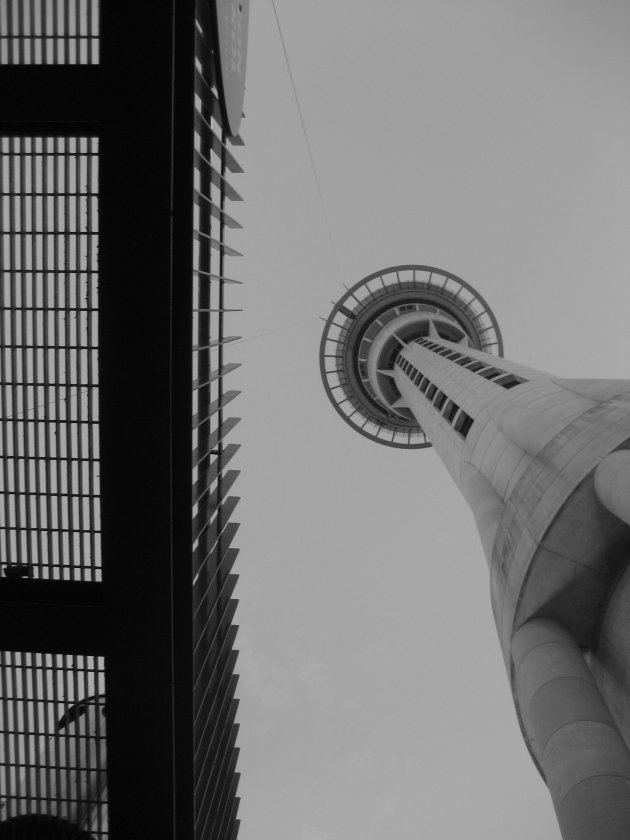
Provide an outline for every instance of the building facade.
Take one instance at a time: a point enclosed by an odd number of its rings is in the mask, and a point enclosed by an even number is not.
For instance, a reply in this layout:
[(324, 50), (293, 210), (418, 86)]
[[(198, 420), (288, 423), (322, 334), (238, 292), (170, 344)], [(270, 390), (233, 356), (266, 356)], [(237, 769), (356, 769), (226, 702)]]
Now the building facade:
[(630, 836), (630, 601), (630, 380), (565, 379), (502, 358), (502, 339), (495, 317), (482, 297), (456, 276), (431, 267), (407, 265), (376, 272), (346, 291), (328, 319), (321, 344), (320, 362), (325, 389), (338, 412), (358, 432), (385, 445), (407, 448), (433, 446), (472, 510), (489, 566), (493, 611), (523, 738), (550, 791), (564, 840), (621, 840)]
[(117, 0), (10, 0), (0, 5), (1, 308), (0, 361), (0, 838), (235, 838), (238, 831), (234, 575), (233, 458), (238, 446), (226, 438), (238, 421), (230, 414), (236, 391), (229, 388), (231, 293), (235, 288), (228, 234), (239, 226), (230, 209), (240, 199), (232, 184), (242, 170), (237, 161), (246, 57), (248, 2), (197, 0), (128, 3)]

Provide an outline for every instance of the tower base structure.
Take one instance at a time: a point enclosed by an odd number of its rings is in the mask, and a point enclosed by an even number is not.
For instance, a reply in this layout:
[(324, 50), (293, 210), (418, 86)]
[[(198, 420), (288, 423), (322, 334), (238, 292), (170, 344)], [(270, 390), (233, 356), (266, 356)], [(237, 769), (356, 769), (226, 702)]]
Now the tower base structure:
[(502, 341), (496, 320), (483, 298), (456, 276), (427, 266), (398, 266), (372, 275), (349, 289), (332, 311), (322, 338), (320, 364), (327, 393), (342, 417), (362, 434), (387, 445), (412, 448), (432, 445), (464, 495), (476, 520), (490, 572), (492, 606), (521, 729), (533, 759), (549, 787), (564, 840), (619, 840), (630, 837), (630, 410), (630, 380), (565, 379), (502, 358)]

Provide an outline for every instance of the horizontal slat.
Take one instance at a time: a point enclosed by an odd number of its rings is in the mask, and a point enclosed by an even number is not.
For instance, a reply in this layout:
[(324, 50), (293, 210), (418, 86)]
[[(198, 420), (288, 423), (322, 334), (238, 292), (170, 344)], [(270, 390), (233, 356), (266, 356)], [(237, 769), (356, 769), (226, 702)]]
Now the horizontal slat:
[(209, 235), (194, 229), (193, 234), (195, 240), (199, 241), (203, 240), (208, 243), (212, 248), (229, 256), (242, 256), (242, 254), (219, 240), (215, 239)]
[(219, 739), (221, 730), (217, 730), (217, 722), (225, 712), (226, 704), (230, 704), (234, 697), (239, 678), (229, 668), (225, 668), (221, 675), (221, 679), (214, 692), (205, 696), (197, 712), (195, 720), (195, 733), (197, 737), (195, 760), (196, 777), (199, 779), (207, 760), (216, 752), (216, 743)]
[(211, 126), (201, 113), (196, 112), (195, 117), (195, 127), (204, 142), (209, 144), (213, 151), (220, 157), (223, 152), (227, 169), (231, 172), (237, 174), (241, 174), (244, 170), (230, 151), (221, 141), (217, 133), (212, 131)]
[(231, 185), (213, 166), (211, 162), (199, 151), (195, 149), (194, 156), (195, 165), (203, 171), (209, 173), (212, 183), (222, 192), (224, 191), (227, 198), (233, 201), (242, 201), (242, 198)]
[(221, 528), (221, 533), (223, 533), (227, 527), (229, 520), (241, 497), (229, 497), (224, 499), (214, 518), (210, 520), (206, 511), (202, 509), (197, 516), (193, 519), (192, 528), (192, 535), (194, 541), (202, 538), (206, 546), (212, 547), (216, 542), (219, 537), (219, 528)]
[[(208, 640), (208, 655), (204, 660), (204, 665), (199, 671), (195, 670), (195, 678), (193, 687), (196, 708), (200, 708), (202, 702), (205, 695), (214, 688), (213, 682), (216, 686), (215, 677), (223, 672), (223, 661), (227, 658), (225, 654), (233, 649), (238, 627), (232, 623), (239, 603), (236, 599), (229, 599), (220, 613), (217, 625), (212, 629), (212, 633)], [(211, 655), (221, 647), (221, 651), (214, 661)], [(228, 637), (233, 638), (228, 649), (224, 644)]]
[(226, 840), (231, 840), (234, 836), (232, 829), (240, 801), (239, 799), (234, 797), (241, 775), (237, 773), (227, 774), (225, 792), (221, 797), (220, 804), (217, 810), (218, 814), (224, 815), (217, 818), (217, 828), (210, 829), (216, 832), (217, 836), (221, 836), (226, 838)]
[(222, 399), (218, 398), (212, 402), (204, 409), (203, 418), (201, 413), (197, 413), (193, 415), (192, 424), (193, 430), (206, 421), (221, 408), (223, 408), (242, 392), (238, 390), (231, 390), (224, 393)]
[[(225, 837), (225, 829), (233, 812), (233, 803), (229, 795), (235, 780), (228, 772), (233, 749), (237, 739), (239, 726), (235, 722), (238, 701), (234, 701), (234, 708), (230, 710), (228, 717), (223, 725), (225, 734), (215, 755), (209, 783), (206, 789), (210, 793), (210, 798), (205, 797), (204, 807), (200, 809), (200, 814), (206, 811), (211, 819), (206, 825), (206, 837)], [(222, 778), (223, 784), (219, 783)]]
[[(215, 698), (207, 692), (196, 719), (203, 719), (203, 730), (196, 726), (197, 740), (194, 759), (195, 773), (195, 788), (196, 796), (209, 802), (218, 795), (221, 788), (221, 779), (229, 775), (229, 769), (235, 766), (234, 753), (235, 739), (232, 738), (238, 703), (234, 696), (238, 680), (231, 672), (230, 663), (227, 661)], [(219, 836), (214, 834), (205, 836)]]
[(207, 385), (211, 382), (215, 380), (220, 376), (226, 375), (241, 366), (241, 363), (230, 363), (212, 371), (207, 379), (203, 380), (194, 380), (192, 384), (193, 390), (198, 389)]
[(241, 340), (242, 336), (228, 336), (221, 339), (216, 339), (209, 342), (209, 347), (214, 347), (219, 345), (223, 345), (231, 342)]
[(212, 216), (220, 221), (223, 221), (226, 226), (232, 229), (242, 229), (242, 225), (233, 218), (214, 203), (213, 203), (209, 197), (199, 190), (194, 190), (194, 196), (195, 202), (201, 206), (208, 207)]
[(229, 278), (209, 272), (201, 270), (195, 269), (192, 272), (198, 276), (208, 277), (212, 281), (223, 283), (234, 284), (242, 285), (242, 281)]
[(238, 654), (233, 650), (238, 628), (232, 625), (226, 625), (223, 637), (218, 644), (210, 644), (203, 661), (195, 663), (195, 672), (194, 695), (195, 708), (199, 708), (205, 692), (209, 691), (213, 684), (217, 682), (222, 672), (229, 667), (232, 673)]
[(233, 811), (233, 801), (228, 796), (234, 784), (234, 774), (230, 772), (234, 750), (238, 734), (238, 726), (235, 722), (239, 702), (234, 699), (222, 706), (219, 722), (220, 730), (210, 743), (207, 761), (195, 787), (198, 802), (196, 828), (200, 837), (226, 840), (229, 818)]
[(230, 656), (224, 657), (208, 686), (208, 691), (202, 696), (200, 704), (195, 710), (194, 727), (196, 740), (195, 763), (196, 767), (206, 762), (207, 746), (213, 747), (213, 741), (217, 742), (216, 725), (223, 711), (226, 703), (230, 703), (233, 699), (239, 679), (238, 675), (234, 673), (238, 652), (232, 652)]
[[(200, 477), (201, 487), (203, 488), (210, 485), (217, 477), (217, 473), (219, 468), (218, 458), (211, 462), (208, 457), (208, 464), (207, 469), (199, 465), (200, 469), (203, 473)], [(236, 444), (232, 443), (225, 447), (222, 452), (221, 459), (221, 469), (225, 468), (240, 447), (240, 444)], [(197, 487), (197, 482), (193, 487), (193, 498), (200, 498), (200, 493)]]
[(237, 574), (226, 574), (220, 590), (216, 592), (212, 598), (212, 604), (207, 600), (197, 611), (193, 619), (193, 650), (195, 654), (213, 637), (220, 623), (220, 615), (225, 609), (234, 591), (238, 578)]
[(193, 551), (193, 575), (196, 575), (202, 564), (208, 561), (218, 546), (220, 547), (221, 551), (226, 551), (230, 546), (240, 526), (239, 523), (228, 522), (222, 530), (219, 541), (215, 540), (209, 546), (204, 539)]
[(217, 122), (220, 127), (222, 124), (222, 118), (220, 105), (216, 93), (208, 82), (200, 72), (195, 73), (195, 92), (202, 100), (204, 109), (207, 109), (208, 115)]
[[(200, 510), (194, 518), (192, 522), (192, 537), (194, 541), (203, 539), (204, 544), (209, 548), (215, 544), (218, 537), (217, 527), (225, 528), (241, 497), (233, 496), (230, 497), (224, 497), (219, 504), (211, 511), (203, 504), (200, 505)], [(224, 493), (223, 486), (220, 490)]]
[(229, 417), (222, 424), (209, 434), (200, 434), (200, 439), (198, 444), (192, 454), (193, 464), (197, 464), (201, 460), (216, 449), (217, 444), (227, 436), (240, 420), (238, 417)]
[(216, 307), (197, 308), (192, 311), (205, 313), (212, 312), (240, 312), (243, 310), (240, 308)]
[[(216, 471), (218, 468), (218, 452), (211, 451), (201, 455), (197, 461), (193, 461), (193, 467), (197, 467), (206, 473), (204, 477), (209, 483), (216, 478)], [(221, 469), (223, 469), (234, 453), (231, 447), (239, 447), (239, 444), (231, 444), (224, 447), (221, 453)], [(213, 455), (216, 455), (215, 462), (205, 471), (205, 465)], [(212, 467), (216, 470), (213, 472)]]
[[(225, 745), (225, 721), (229, 714), (238, 683), (238, 678), (229, 668), (225, 668), (217, 685), (214, 694), (209, 693), (204, 696), (201, 706), (197, 711), (195, 723), (196, 747), (194, 760), (196, 783), (196, 789), (203, 788), (205, 784), (205, 780), (211, 775), (214, 759), (221, 747), (221, 740)], [(228, 758), (229, 767), (235, 757), (231, 754)]]
[(239, 701), (233, 700), (221, 721), (222, 732), (216, 748), (211, 752), (212, 765), (202, 774), (202, 780), (207, 782), (198, 787), (200, 806), (198, 812), (198, 820), (204, 820), (205, 825), (204, 836), (217, 838), (226, 836), (225, 832), (230, 816), (233, 812), (233, 801), (229, 795), (234, 786), (234, 776), (230, 771), (231, 762), (238, 733), (238, 726), (235, 721)]
[[(194, 504), (200, 501), (205, 495), (209, 493), (210, 487), (210, 482), (205, 474), (202, 481), (196, 482), (193, 486), (192, 503)], [(240, 473), (240, 470), (229, 470), (221, 475), (221, 488), (222, 492), (227, 492), (233, 484)], [(216, 489), (212, 495), (213, 502), (216, 507)], [(213, 504), (212, 500), (209, 504)]]
[(218, 565), (208, 564), (202, 568), (193, 582), (193, 615), (203, 606), (205, 599), (211, 598), (218, 581), (219, 576), (227, 576), (230, 572), (238, 555), (237, 549), (230, 549), (224, 553)]
[[(205, 765), (208, 752), (213, 764), (215, 756), (224, 751), (226, 727), (225, 720), (230, 714), (230, 707), (234, 705), (238, 706), (238, 700), (235, 700), (233, 692), (238, 684), (238, 676), (233, 672), (239, 654), (233, 651), (228, 657), (222, 656), (215, 664), (217, 665), (207, 685), (208, 689), (204, 694), (201, 702), (196, 708), (196, 713), (194, 722), (197, 745), (195, 752), (195, 768)], [(203, 775), (210, 776), (212, 763)], [(227, 759), (231, 762), (232, 756)]]

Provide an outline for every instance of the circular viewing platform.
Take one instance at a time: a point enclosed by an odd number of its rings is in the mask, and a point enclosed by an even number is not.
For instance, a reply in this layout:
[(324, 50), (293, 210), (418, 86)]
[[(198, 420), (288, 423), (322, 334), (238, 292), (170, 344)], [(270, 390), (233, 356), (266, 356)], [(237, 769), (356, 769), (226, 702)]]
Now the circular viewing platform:
[[(408, 412), (395, 410), (380, 399), (368, 377), (368, 358), (372, 347), (379, 345), (379, 367), (391, 367), (401, 345), (427, 335), (431, 321), (441, 338), (450, 341), (466, 341), (468, 346), (499, 356), (503, 354), (502, 338), (495, 316), (483, 298), (469, 285), (455, 275), (430, 266), (398, 265), (369, 275), (347, 290), (335, 306), (326, 323), (320, 346), (320, 368), (325, 389), (334, 407), (344, 420), (364, 436), (383, 444), (399, 448), (425, 448), (431, 445), (415, 419)], [(395, 318), (402, 327), (392, 333), (392, 340), (384, 345), (382, 338)]]

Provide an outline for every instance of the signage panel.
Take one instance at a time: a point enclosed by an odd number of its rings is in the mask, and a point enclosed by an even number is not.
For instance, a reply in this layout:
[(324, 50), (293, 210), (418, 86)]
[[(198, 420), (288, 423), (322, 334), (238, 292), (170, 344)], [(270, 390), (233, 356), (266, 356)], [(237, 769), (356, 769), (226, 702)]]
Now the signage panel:
[(238, 135), (242, 113), (244, 97), (248, 32), (249, 0), (214, 0), (213, 6), (215, 17), (215, 46), (218, 86), (225, 127), (231, 137)]

